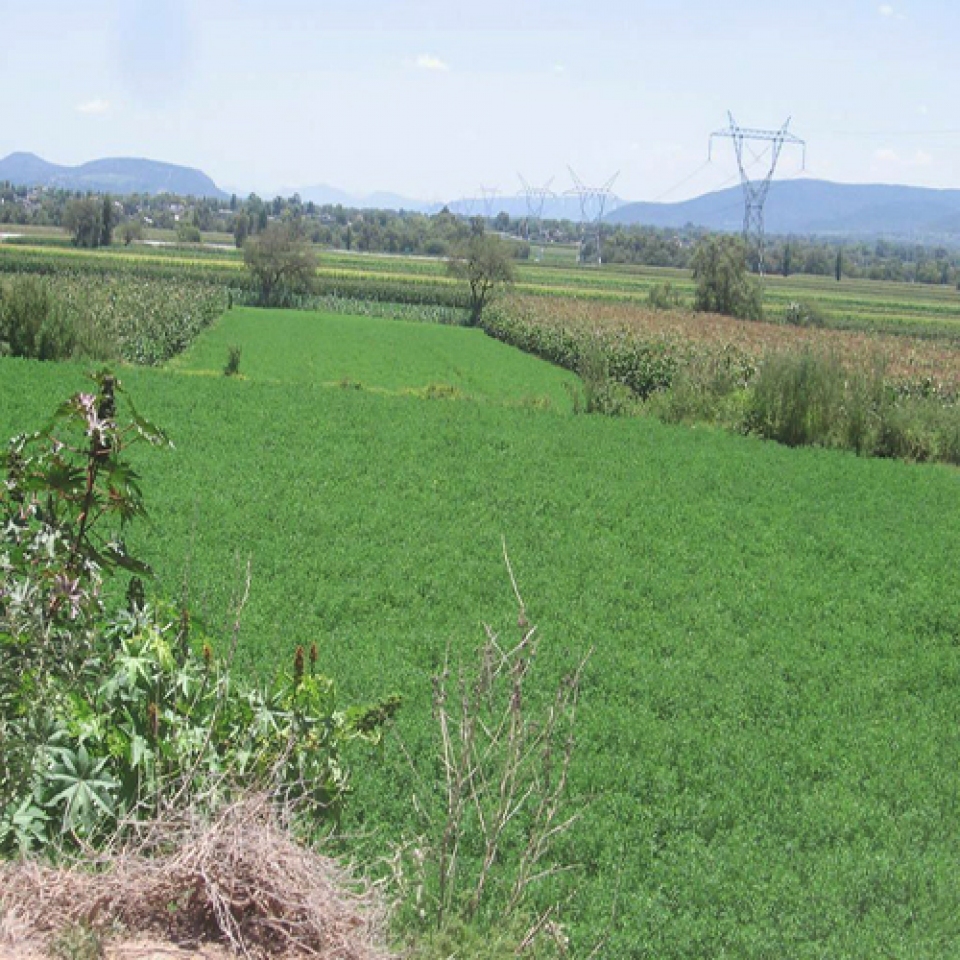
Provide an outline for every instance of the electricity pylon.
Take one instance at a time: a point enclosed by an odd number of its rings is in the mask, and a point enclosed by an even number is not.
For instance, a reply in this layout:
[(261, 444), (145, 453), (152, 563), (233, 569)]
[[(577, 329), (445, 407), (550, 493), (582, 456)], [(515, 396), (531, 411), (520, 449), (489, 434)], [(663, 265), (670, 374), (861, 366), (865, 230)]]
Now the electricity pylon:
[[(799, 145), (803, 151), (803, 167), (805, 168), (806, 142), (789, 131), (790, 118), (777, 130), (763, 130), (739, 127), (732, 114), (728, 111), (729, 127), (714, 132), (710, 135), (708, 157), (712, 158), (713, 142), (715, 138), (728, 138), (733, 140), (743, 189), (744, 205), (743, 234), (747, 244), (753, 248), (757, 270), (762, 276), (764, 271), (764, 206), (782, 149), (784, 144)], [(756, 142), (771, 143), (771, 154), (769, 166), (763, 178), (751, 179), (747, 170), (762, 158), (762, 153), (755, 153), (749, 145)], [(745, 163), (744, 154), (745, 147), (752, 156)]]
[(488, 222), (492, 219), (494, 214), (494, 204), (500, 192), (497, 187), (488, 187), (481, 185), (479, 189), (483, 203), (485, 218)]
[(581, 213), (581, 240), (578, 261), (583, 263), (588, 233), (588, 224), (590, 224), (590, 236), (595, 237), (596, 243), (598, 265), (602, 264), (601, 234), (603, 217), (606, 205), (611, 195), (613, 184), (619, 175), (619, 170), (600, 187), (588, 187), (581, 181), (572, 168), (568, 167), (575, 186), (566, 192), (569, 195), (575, 195), (579, 198)]
[(526, 223), (526, 241), (531, 242), (531, 224), (534, 229), (534, 234), (541, 244), (536, 260), (541, 260), (543, 255), (542, 220), (542, 214), (546, 199), (556, 196), (550, 188), (553, 181), (552, 177), (543, 186), (529, 185), (522, 175), (518, 174), (526, 201), (527, 214)]

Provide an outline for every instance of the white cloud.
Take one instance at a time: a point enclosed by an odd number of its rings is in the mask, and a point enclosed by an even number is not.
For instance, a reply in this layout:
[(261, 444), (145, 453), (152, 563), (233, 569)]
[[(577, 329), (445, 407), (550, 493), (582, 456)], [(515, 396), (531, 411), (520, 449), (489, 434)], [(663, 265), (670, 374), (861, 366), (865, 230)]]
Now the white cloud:
[(565, 65), (561, 63), (556, 63), (553, 67), (553, 71), (557, 74), (561, 74), (565, 73), (566, 69)]
[(423, 54), (418, 56), (415, 62), (417, 67), (424, 70), (439, 72), (447, 72), (450, 68), (448, 64), (439, 58), (428, 54)]
[(881, 163), (896, 163), (900, 161), (900, 158), (896, 151), (890, 148), (882, 148), (875, 151), (874, 156), (874, 160)]
[(102, 99), (96, 99), (80, 103), (76, 107), (77, 112), (88, 115), (101, 115), (107, 113), (110, 108), (110, 103)]
[(884, 17), (893, 17), (895, 13), (894, 7), (890, 4), (884, 3), (879, 6), (878, 9), (879, 14)]

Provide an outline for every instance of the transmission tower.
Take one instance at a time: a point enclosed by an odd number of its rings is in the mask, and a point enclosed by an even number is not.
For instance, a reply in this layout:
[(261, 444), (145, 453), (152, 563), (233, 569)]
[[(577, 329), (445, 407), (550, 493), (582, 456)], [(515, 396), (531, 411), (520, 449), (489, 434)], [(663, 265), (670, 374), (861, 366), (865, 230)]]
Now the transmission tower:
[(540, 248), (536, 260), (541, 260), (543, 255), (542, 214), (546, 199), (556, 196), (550, 188), (553, 181), (552, 177), (543, 186), (529, 185), (522, 175), (518, 174), (526, 201), (527, 215), (525, 228), (526, 240), (531, 242), (531, 224), (535, 235), (540, 244)]
[[(784, 143), (802, 147), (804, 170), (806, 157), (806, 142), (789, 132), (790, 117), (778, 130), (762, 130), (739, 127), (732, 114), (728, 112), (729, 127), (716, 131), (710, 135), (708, 157), (712, 158), (713, 142), (715, 138), (728, 138), (733, 140), (743, 189), (744, 205), (743, 235), (748, 244), (753, 248), (757, 270), (762, 276), (764, 271), (764, 206)], [(751, 148), (751, 143), (770, 143), (770, 163), (763, 177), (751, 179), (747, 171), (762, 158), (763, 152), (757, 153)], [(745, 150), (751, 155), (745, 158)]]
[(566, 192), (569, 195), (575, 195), (579, 198), (581, 213), (581, 240), (578, 261), (583, 263), (587, 240), (592, 238), (596, 240), (597, 263), (602, 264), (601, 234), (602, 228), (602, 221), (607, 203), (611, 195), (613, 184), (619, 175), (619, 170), (600, 187), (588, 187), (581, 181), (572, 168), (568, 167), (575, 186)]
[(497, 187), (488, 187), (481, 185), (479, 189), (483, 203), (485, 219), (488, 221), (492, 219), (494, 214), (494, 205), (498, 196), (500, 191)]

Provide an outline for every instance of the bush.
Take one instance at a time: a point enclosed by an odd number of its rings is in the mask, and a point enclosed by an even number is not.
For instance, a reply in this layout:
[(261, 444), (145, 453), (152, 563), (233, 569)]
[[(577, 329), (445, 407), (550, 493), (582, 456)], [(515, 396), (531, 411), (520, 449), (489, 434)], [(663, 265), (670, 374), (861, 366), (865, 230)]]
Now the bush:
[(741, 238), (729, 236), (707, 236), (698, 243), (692, 258), (693, 277), (697, 282), (695, 298), (695, 310), (718, 313), (743, 319), (758, 320), (763, 319), (762, 289), (757, 281), (747, 274), (747, 247)]
[(5, 285), (0, 285), (0, 354), (5, 353), (18, 357), (45, 360), (65, 359), (72, 354), (76, 344), (76, 334), (73, 326), (55, 306), (46, 282), (39, 278), (28, 276), (18, 276)]
[(845, 374), (842, 364), (836, 356), (807, 349), (801, 352), (770, 355), (764, 362), (753, 381), (748, 416), (748, 428), (764, 437), (792, 446), (809, 445), (832, 445), (842, 433)]
[(242, 348), (238, 345), (230, 345), (228, 348), (228, 357), (223, 371), (225, 376), (234, 376), (238, 374), (239, 370)]
[(671, 310), (680, 309), (683, 305), (683, 300), (680, 291), (675, 288), (669, 280), (653, 285), (649, 290), (647, 296), (647, 303), (651, 308), (659, 310)]
[(789, 325), (801, 327), (822, 328), (828, 326), (828, 319), (822, 310), (818, 305), (805, 302), (793, 301), (786, 306), (783, 317), (783, 322)]
[(732, 347), (719, 354), (711, 354), (695, 357), (678, 369), (669, 388), (651, 395), (646, 408), (665, 423), (720, 422), (738, 426), (743, 417), (742, 405), (746, 394), (746, 387), (756, 370), (751, 358)]

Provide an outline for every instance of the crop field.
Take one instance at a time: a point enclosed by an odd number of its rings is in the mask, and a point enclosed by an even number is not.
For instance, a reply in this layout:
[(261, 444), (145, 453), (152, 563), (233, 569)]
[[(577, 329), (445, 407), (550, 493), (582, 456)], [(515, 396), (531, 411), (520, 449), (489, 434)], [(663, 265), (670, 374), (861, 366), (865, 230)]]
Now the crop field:
[[(539, 698), (588, 650), (570, 789), (580, 819), (557, 854), (575, 867), (540, 890), (544, 901), (562, 899), (561, 919), (581, 956), (606, 934), (602, 956), (639, 958), (943, 958), (960, 950), (960, 491), (955, 470), (782, 447), (709, 429), (670, 428), (651, 420), (573, 416), (556, 401), (547, 410), (514, 405), (518, 380), (533, 395), (562, 396), (561, 375), (522, 355), (511, 370), (503, 347), (462, 330), (431, 326), (430, 337), (404, 323), (235, 310), (198, 340), (192, 352), (166, 369), (124, 368), (121, 377), (142, 412), (169, 430), (176, 450), (135, 452), (154, 523), (137, 544), (157, 568), (159, 592), (179, 598), (186, 583), (193, 608), (222, 636), (249, 557), (254, 581), (239, 640), (242, 669), (266, 677), (288, 666), (295, 644), (318, 642), (321, 663), (351, 696), (404, 695), (398, 726), (374, 761), (358, 756), (350, 829), (373, 858), (423, 828), (415, 810), (438, 811), (430, 683), (448, 651), (466, 657), (481, 642), (483, 621), (511, 636), (518, 615), (500, 550), (503, 536), (531, 617), (541, 631)], [(0, 435), (40, 426), (58, 400), (84, 386), (84, 366), (0, 360)], [(479, 402), (430, 400), (403, 387), (455, 382), (460, 390), (473, 394), (473, 376), (501, 376)], [(242, 343), (241, 378), (217, 377), (230, 343)], [(361, 382), (366, 389), (330, 388), (339, 379)]]
[[(765, 306), (770, 320), (781, 321), (790, 303), (803, 302), (817, 306), (829, 326), (947, 339), (960, 339), (960, 293), (954, 287), (864, 280), (846, 280), (798, 275), (787, 278), (771, 276), (765, 279)], [(243, 277), (242, 256), (236, 251), (205, 248), (119, 247), (101, 251), (5, 244), (0, 246), (0, 270), (19, 269), (42, 270), (66, 267), (96, 270), (116, 269), (164, 275), (178, 272), (185, 276), (235, 283)], [(600, 268), (548, 261), (518, 264), (516, 293), (601, 303), (608, 302), (646, 304), (651, 287), (669, 281), (686, 306), (692, 306), (694, 285), (689, 272), (664, 268), (606, 265)], [(405, 300), (440, 295), (453, 296), (456, 286), (443, 260), (321, 250), (320, 284), (326, 289), (336, 289), (338, 284), (350, 284), (351, 296), (358, 285), (384, 284), (389, 291), (377, 299)]]
[(486, 336), (478, 329), (453, 328), (372, 317), (353, 317), (308, 312), (244, 308), (232, 310), (202, 336), (186, 354), (172, 362), (177, 370), (220, 375), (230, 346), (241, 347), (241, 374), (254, 380), (373, 389), (383, 392), (420, 392), (567, 410), (572, 405), (564, 384), (573, 386), (577, 378), (544, 362), (538, 362)]

